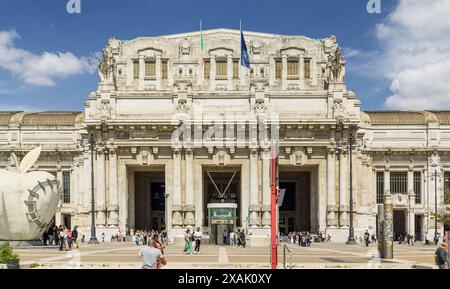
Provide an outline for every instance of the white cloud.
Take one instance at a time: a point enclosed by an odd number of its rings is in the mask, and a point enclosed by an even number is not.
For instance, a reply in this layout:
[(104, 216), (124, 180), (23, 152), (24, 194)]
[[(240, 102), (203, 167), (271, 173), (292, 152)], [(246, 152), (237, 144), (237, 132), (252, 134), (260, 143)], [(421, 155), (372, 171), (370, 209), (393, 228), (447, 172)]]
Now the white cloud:
[(383, 47), (382, 53), (373, 61), (377, 61), (381, 73), (392, 81), (390, 88), (392, 95), (387, 98), (385, 106), (390, 109), (450, 109), (450, 4), (450, 0), (399, 0), (397, 7), (383, 22), (377, 25), (376, 30), (377, 37)]
[(16, 76), (28, 85), (37, 86), (55, 86), (57, 80), (62, 78), (85, 73), (94, 73), (97, 67), (97, 60), (94, 56), (86, 57), (78, 57), (69, 52), (62, 53), (60, 52), (44, 52), (41, 54), (35, 54), (29, 51), (15, 47), (14, 40), (20, 37), (16, 31), (0, 31), (0, 68), (8, 71)]

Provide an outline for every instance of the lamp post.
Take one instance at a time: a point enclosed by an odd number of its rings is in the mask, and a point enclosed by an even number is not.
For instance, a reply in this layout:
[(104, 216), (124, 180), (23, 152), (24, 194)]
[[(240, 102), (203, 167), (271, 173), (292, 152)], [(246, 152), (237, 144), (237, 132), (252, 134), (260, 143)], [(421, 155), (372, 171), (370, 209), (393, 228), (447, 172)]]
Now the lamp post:
[(348, 245), (355, 245), (357, 244), (354, 236), (353, 217), (353, 174), (352, 167), (353, 169), (352, 157), (353, 143), (354, 139), (352, 134), (350, 134), (348, 139), (349, 145), (349, 171), (350, 169), (349, 180), (350, 184), (349, 185), (349, 196), (350, 194), (349, 208), (350, 212), (349, 217), (349, 234), (348, 241), (345, 243)]
[(91, 235), (90, 239), (88, 243), (91, 244), (99, 244), (98, 240), (96, 236), (95, 217), (95, 200), (94, 179), (94, 155), (95, 141), (94, 136), (95, 135), (91, 134), (89, 142), (90, 143), (91, 157), (91, 215), (92, 219), (91, 226)]

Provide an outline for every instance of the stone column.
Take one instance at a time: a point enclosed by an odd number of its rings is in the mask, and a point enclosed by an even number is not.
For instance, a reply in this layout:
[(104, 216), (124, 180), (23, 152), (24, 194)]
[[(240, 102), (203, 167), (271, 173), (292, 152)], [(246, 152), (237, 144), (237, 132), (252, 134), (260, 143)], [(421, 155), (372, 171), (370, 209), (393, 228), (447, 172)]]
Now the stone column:
[(287, 72), (288, 74), (287, 65), (287, 56), (286, 54), (282, 54), (282, 88), (284, 91), (287, 87)]
[(335, 191), (336, 184), (335, 183), (335, 148), (328, 148), (327, 161), (327, 227), (337, 227), (336, 213), (338, 209), (336, 202)]
[(260, 226), (259, 213), (261, 208), (259, 204), (258, 191), (258, 149), (251, 149), (250, 152), (249, 176), (250, 180), (250, 228), (257, 228)]
[(161, 56), (159, 55), (156, 56), (155, 69), (156, 70), (155, 72), (157, 89), (159, 90), (161, 89), (162, 71), (162, 65)]
[(389, 194), (390, 194), (390, 175), (389, 168), (387, 167), (385, 168), (384, 177), (384, 194), (385, 196)]
[(310, 72), (312, 80), (311, 84), (314, 86), (316, 86), (318, 84), (317, 75), (317, 66), (315, 58), (311, 58), (310, 61), (311, 72)]
[(339, 197), (340, 223), (339, 221), (341, 227), (348, 227), (349, 223), (349, 206), (348, 191), (347, 180), (348, 176), (347, 171), (347, 157), (345, 152), (341, 151), (339, 155), (340, 160), (339, 161)]
[(211, 56), (210, 59), (210, 80), (209, 78), (210, 84), (210, 90), (215, 90), (216, 76), (216, 60), (215, 56)]
[(414, 236), (415, 231), (414, 222), (415, 222), (414, 217), (414, 206), (415, 202), (414, 185), (414, 172), (411, 166), (408, 171), (407, 178), (408, 203), (409, 205), (407, 212), (406, 221), (407, 229), (407, 233)]
[(407, 216), (408, 222), (407, 221), (408, 227), (408, 234), (415, 236), (415, 213), (414, 209), (415, 203), (415, 196), (414, 194), (410, 194), (409, 197), (409, 207), (407, 212)]
[(265, 149), (261, 156), (263, 165), (262, 172), (262, 226), (266, 228), (270, 227), (271, 221), (271, 185), (270, 162), (270, 150)]
[(195, 227), (195, 214), (194, 191), (194, 173), (193, 175), (194, 155), (192, 149), (187, 149), (185, 155), (185, 177), (186, 187), (185, 185), (186, 193), (186, 203), (184, 208), (185, 214), (184, 224), (191, 228)]
[(304, 66), (305, 68), (304, 61), (304, 56), (302, 53), (299, 58), (299, 73), (300, 85), (300, 89), (304, 89), (305, 85), (305, 79)]
[(108, 225), (111, 227), (117, 227), (119, 223), (119, 216), (118, 209), (119, 211), (118, 198), (118, 178), (117, 153), (111, 152), (109, 156), (109, 192), (108, 205), (107, 209), (109, 213), (108, 218)]
[(102, 153), (98, 153), (96, 163), (96, 171), (95, 182), (94, 184), (96, 188), (96, 192), (95, 199), (97, 215), (96, 226), (106, 226), (105, 206), (106, 202), (105, 189), (105, 155)]
[(172, 200), (173, 198), (172, 206), (173, 228), (180, 228), (183, 222), (182, 215), (182, 210), (181, 187), (181, 150), (177, 149), (173, 149), (173, 177), (172, 175), (173, 182), (173, 187)]
[(230, 55), (227, 55), (227, 77), (228, 81), (232, 81), (233, 77), (233, 61), (232, 54), (228, 54)]
[(144, 84), (145, 74), (145, 57), (142, 55), (140, 55), (139, 58), (139, 88), (142, 89)]

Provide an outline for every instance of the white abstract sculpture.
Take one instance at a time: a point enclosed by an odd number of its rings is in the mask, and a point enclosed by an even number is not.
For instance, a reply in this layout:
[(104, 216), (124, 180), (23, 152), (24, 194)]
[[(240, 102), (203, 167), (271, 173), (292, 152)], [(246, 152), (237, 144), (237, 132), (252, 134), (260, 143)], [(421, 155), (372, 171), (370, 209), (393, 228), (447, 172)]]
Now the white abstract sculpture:
[(14, 154), (12, 156), (13, 162), (15, 162), (15, 169), (5, 170), (0, 170), (0, 240), (23, 241), (29, 241), (39, 239), (51, 221), (55, 214), (60, 200), (60, 190), (56, 178), (52, 174), (45, 172), (28, 172), (33, 166), (39, 157), (41, 151), (41, 147), (37, 147), (26, 155), (19, 166)]

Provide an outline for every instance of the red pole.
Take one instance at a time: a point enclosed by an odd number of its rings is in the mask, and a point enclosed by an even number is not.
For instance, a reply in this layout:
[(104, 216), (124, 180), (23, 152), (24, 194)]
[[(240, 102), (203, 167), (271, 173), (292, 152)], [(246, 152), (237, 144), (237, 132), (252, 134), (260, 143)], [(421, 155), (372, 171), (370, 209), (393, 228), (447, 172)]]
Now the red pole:
[(272, 172), (271, 203), (271, 261), (271, 265), (272, 269), (277, 269), (278, 260), (277, 251), (277, 193), (276, 181), (277, 177), (277, 163), (276, 148), (275, 143), (272, 148)]

